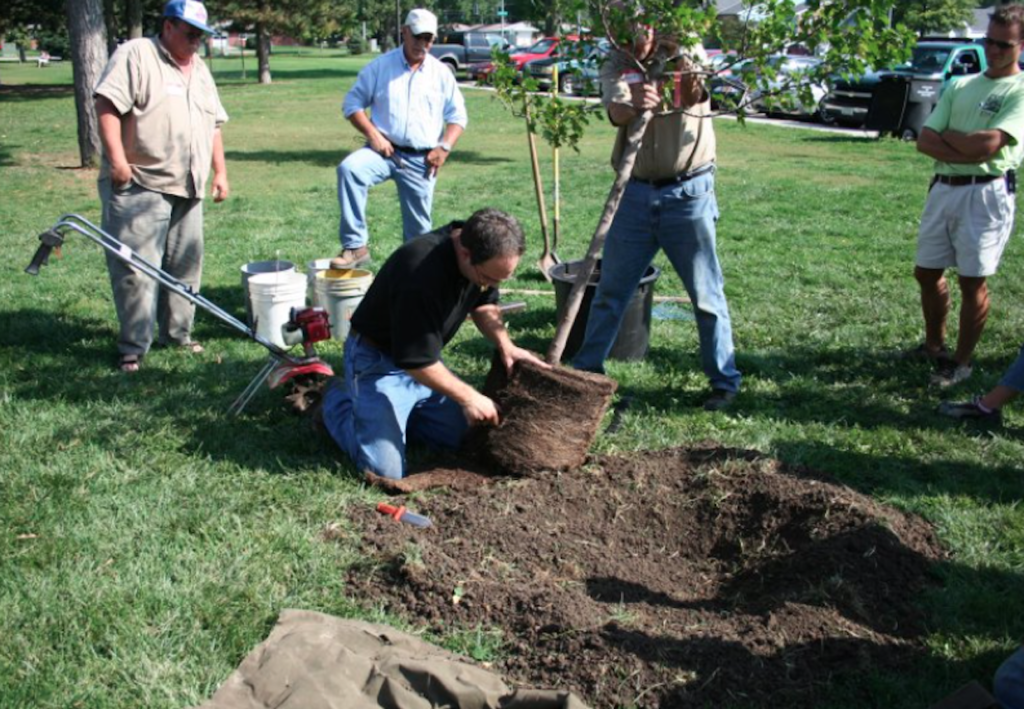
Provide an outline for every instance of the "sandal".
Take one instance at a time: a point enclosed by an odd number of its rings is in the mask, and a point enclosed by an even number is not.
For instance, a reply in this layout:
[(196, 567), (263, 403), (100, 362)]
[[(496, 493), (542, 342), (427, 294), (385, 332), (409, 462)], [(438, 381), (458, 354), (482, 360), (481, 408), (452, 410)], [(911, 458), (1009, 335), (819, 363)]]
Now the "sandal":
[(142, 359), (142, 355), (132, 354), (122, 354), (119, 358), (117, 367), (120, 372), (125, 373), (138, 373)]

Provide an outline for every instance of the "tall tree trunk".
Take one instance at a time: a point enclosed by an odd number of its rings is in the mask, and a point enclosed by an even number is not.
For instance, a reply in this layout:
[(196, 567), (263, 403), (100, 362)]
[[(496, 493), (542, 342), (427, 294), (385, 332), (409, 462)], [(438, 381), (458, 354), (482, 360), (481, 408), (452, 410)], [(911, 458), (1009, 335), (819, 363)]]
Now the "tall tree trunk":
[(103, 0), (78, 0), (66, 3), (71, 50), (77, 114), (78, 136), (81, 163), (82, 167), (92, 167), (98, 163), (101, 148), (93, 92), (108, 59)]
[(270, 57), (271, 37), (266, 27), (263, 23), (257, 23), (256, 27), (257, 35), (257, 49), (259, 69), (259, 84), (271, 84)]
[(143, 5), (142, 0), (126, 0), (126, 23), (128, 38), (133, 39), (141, 38), (143, 35)]
[(104, 12), (104, 20), (106, 28), (107, 40), (107, 48), (108, 56), (113, 54), (117, 47), (117, 39), (119, 35), (116, 0), (103, 0)]
[(16, 45), (18, 51), (19, 59), (19, 63), (27, 63), (27, 42), (21, 42)]

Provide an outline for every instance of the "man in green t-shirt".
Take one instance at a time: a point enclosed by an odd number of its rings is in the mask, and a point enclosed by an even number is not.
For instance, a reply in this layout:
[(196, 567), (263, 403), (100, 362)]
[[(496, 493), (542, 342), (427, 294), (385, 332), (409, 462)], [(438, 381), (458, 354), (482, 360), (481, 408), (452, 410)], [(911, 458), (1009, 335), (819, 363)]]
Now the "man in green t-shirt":
[[(909, 354), (936, 361), (932, 383), (945, 388), (966, 380), (972, 372), (972, 355), (984, 329), (990, 303), (985, 279), (995, 273), (1013, 227), (1015, 204), (1015, 171), (1024, 153), (1024, 75), (1018, 66), (1024, 38), (1024, 5), (1002, 5), (991, 15), (984, 43), (988, 69), (982, 74), (955, 81), (945, 90), (933, 114), (928, 119), (918, 141), (918, 150), (935, 159), (935, 174), (921, 222), (917, 247), (915, 276), (920, 285), (925, 328), (925, 342)], [(951, 355), (945, 346), (946, 320), (952, 304), (944, 270), (955, 266), (962, 295), (956, 350)]]

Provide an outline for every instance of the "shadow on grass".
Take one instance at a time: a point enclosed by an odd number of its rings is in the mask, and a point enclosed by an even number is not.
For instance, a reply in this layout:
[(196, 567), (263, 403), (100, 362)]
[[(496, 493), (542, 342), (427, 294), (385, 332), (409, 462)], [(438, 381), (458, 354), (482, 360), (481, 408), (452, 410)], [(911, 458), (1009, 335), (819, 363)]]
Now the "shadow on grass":
[(244, 151), (228, 150), (226, 154), (226, 159), (233, 162), (262, 162), (270, 164), (295, 163), (305, 163), (320, 167), (334, 167), (347, 155), (347, 151), (341, 150), (268, 150)]
[(0, 103), (22, 101), (32, 101), (48, 99), (74, 97), (74, 85), (48, 85), (22, 84), (20, 85), (0, 85)]
[[(354, 78), (358, 72), (350, 69), (341, 68), (333, 69), (276, 69), (272, 58), (270, 66), (272, 83), (284, 83), (289, 81), (329, 79), (334, 78), (340, 81), (349, 78)], [(241, 70), (235, 62), (230, 70), (221, 70), (215, 61), (213, 66), (215, 81), (219, 87), (230, 86), (259, 86), (259, 75), (258, 64), (254, 58), (250, 67), (248, 59), (246, 65), (246, 78), (243, 80)], [(342, 89), (339, 83), (339, 96)]]
[[(198, 318), (194, 336), (206, 345), (206, 352), (195, 356), (174, 348), (155, 349), (147, 354), (137, 375), (125, 375), (115, 370), (117, 327), (112, 307), (109, 320), (89, 319), (36, 309), (0, 312), (0, 350), (5, 351), (7, 392), (12, 404), (31, 416), (35, 406), (49, 406), (55, 401), (88, 408), (98, 425), (89, 433), (91, 442), (116, 452), (122, 444), (126, 430), (157, 431), (169, 427), (186, 436), (185, 450), (216, 460), (226, 460), (240, 466), (282, 474), (323, 466), (335, 466), (339, 455), (330, 440), (314, 433), (305, 419), (294, 415), (284, 398), (285, 388), (260, 390), (241, 416), (228, 416), (227, 409), (266, 363), (266, 350), (209, 316)], [(70, 440), (82, 434), (70, 424), (68, 430), (53, 430), (54, 440)], [(123, 425), (113, 425), (105, 419), (123, 420)]]
[[(927, 707), (974, 679), (989, 687), (993, 673), (1011, 651), (995, 649), (973, 654), (968, 660), (952, 661), (927, 649), (926, 637), (966, 637), (998, 644), (1024, 635), (1024, 622), (1013, 613), (1003, 613), (1024, 591), (1024, 575), (989, 567), (974, 568), (952, 561), (929, 563), (921, 555), (899, 543), (903, 553), (913, 555), (928, 566), (936, 583), (921, 593), (914, 611), (917, 619), (898, 629), (899, 644), (882, 644), (873, 637), (834, 637), (805, 644), (780, 637), (778, 646), (756, 654), (740, 643), (716, 637), (652, 635), (612, 623), (601, 632), (605, 640), (648, 662), (694, 671), (702, 682), (700, 689), (708, 688), (716, 677), (727, 682), (715, 668), (728, 668), (727, 675), (746, 677), (754, 685), (767, 675), (774, 678), (771, 706), (785, 705), (786, 685), (796, 691), (797, 706), (805, 706), (809, 699), (835, 707), (885, 706), (890, 707)], [(643, 604), (656, 607), (680, 608), (693, 606), (643, 586), (615, 578), (588, 578), (588, 592), (595, 600), (631, 607)], [(808, 603), (802, 576), (790, 579), (798, 598), (788, 599), (749, 595), (752, 606), (736, 605), (735, 589), (729, 584), (721, 588), (716, 597), (697, 605), (718, 610), (724, 615), (741, 612), (763, 617)], [(854, 599), (846, 608), (825, 599), (822, 608), (839, 611), (850, 620), (892, 634), (892, 628), (879, 628), (878, 618), (865, 618)], [(684, 689), (662, 690), (660, 706), (698, 706), (701, 693), (692, 696)], [(814, 676), (812, 657), (841, 672)], [(769, 563), (784, 569), (789, 562), (784, 556)], [(900, 623), (911, 619), (894, 617), (885, 620)]]
[(860, 133), (849, 135), (830, 133), (823, 133), (817, 132), (812, 135), (803, 136), (802, 140), (806, 142), (810, 142), (836, 144), (862, 144), (866, 142), (877, 142), (879, 138)]

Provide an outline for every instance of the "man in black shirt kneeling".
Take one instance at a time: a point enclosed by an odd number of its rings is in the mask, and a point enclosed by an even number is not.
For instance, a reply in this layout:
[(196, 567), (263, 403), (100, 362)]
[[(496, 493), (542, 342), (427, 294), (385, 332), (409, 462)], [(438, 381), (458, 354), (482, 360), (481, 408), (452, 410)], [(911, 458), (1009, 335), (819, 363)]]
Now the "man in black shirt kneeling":
[(474, 213), (466, 223), (458, 222), (405, 243), (389, 257), (351, 318), (351, 330), (344, 347), (344, 382), (334, 382), (325, 395), (323, 412), (326, 429), (359, 469), (390, 478), (402, 478), (406, 472), (406, 441), (418, 441), (434, 447), (456, 449), (470, 425), (499, 423), (496, 403), (450, 372), (441, 359), (441, 350), (453, 338), (468, 314), (481, 332), (497, 346), (501, 359), (509, 372), (517, 361), (526, 360), (546, 366), (536, 355), (514, 345), (502, 323), (497, 286), (512, 276), (525, 250), (525, 239), (518, 221), (497, 209), (484, 209)]

